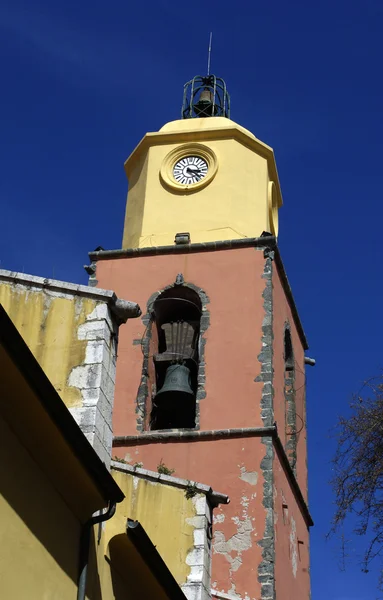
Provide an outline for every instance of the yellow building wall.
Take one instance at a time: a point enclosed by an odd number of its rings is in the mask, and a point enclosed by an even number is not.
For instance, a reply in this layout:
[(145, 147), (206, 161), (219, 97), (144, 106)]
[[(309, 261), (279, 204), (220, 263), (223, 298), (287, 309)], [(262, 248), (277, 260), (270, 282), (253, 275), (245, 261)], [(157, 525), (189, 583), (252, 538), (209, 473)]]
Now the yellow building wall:
[[(193, 119), (168, 123), (160, 132), (148, 134), (127, 160), (125, 166), (129, 182), (129, 187), (123, 241), (123, 248), (173, 245), (175, 234), (179, 232), (190, 232), (192, 243), (259, 237), (263, 231), (273, 232), (270, 217), (269, 185), (272, 180), (276, 187), (278, 208), (282, 202), (272, 149), (258, 140), (249, 132), (235, 123), (225, 118), (214, 117), (206, 119)], [(218, 167), (215, 177), (204, 187), (186, 192), (170, 188), (161, 178), (161, 166), (169, 153), (175, 149), (195, 142), (204, 145), (216, 154)]]
[(186, 582), (190, 569), (186, 561), (188, 553), (193, 549), (193, 536), (194, 528), (192, 524), (195, 511), (192, 499), (186, 498), (185, 490), (157, 482), (153, 482), (118, 471), (112, 470), (112, 475), (125, 495), (124, 501), (118, 504), (116, 514), (111, 520), (105, 523), (105, 548), (107, 552), (107, 545), (112, 537), (126, 530), (126, 523), (128, 518), (139, 521), (162, 557), (178, 584), (182, 584)]
[(86, 317), (94, 310), (97, 304), (96, 300), (74, 296), (58, 297), (42, 289), (32, 290), (21, 286), (0, 282), (0, 301), (30, 349), (63, 400), (69, 408), (81, 404), (82, 400), (80, 389), (68, 385), (68, 378), (73, 368), (84, 363), (87, 340), (78, 340), (78, 327), (86, 321)]
[(63, 500), (4, 420), (0, 416), (0, 493), (0, 597), (6, 600), (59, 600), (76, 598), (77, 589), (78, 547), (80, 531), (80, 525)]

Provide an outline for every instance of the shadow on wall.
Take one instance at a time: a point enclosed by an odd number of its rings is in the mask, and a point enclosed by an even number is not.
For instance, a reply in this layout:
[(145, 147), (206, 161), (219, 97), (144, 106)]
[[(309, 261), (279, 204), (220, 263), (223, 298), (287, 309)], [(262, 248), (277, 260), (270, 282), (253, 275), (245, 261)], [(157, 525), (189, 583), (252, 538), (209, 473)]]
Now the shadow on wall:
[[(78, 562), (78, 546), (80, 535), (80, 524), (46, 476), (32, 458), (4, 420), (0, 419), (0, 451), (1, 455), (0, 468), (1, 493), (8, 506), (1, 505), (1, 516), (8, 525), (9, 539), (6, 533), (3, 537), (2, 544), (7, 554), (19, 557), (19, 565), (23, 563), (24, 581), (28, 581), (28, 569), (35, 571), (34, 577), (44, 574), (50, 575), (46, 565), (50, 564), (47, 554), (51, 555), (59, 566), (77, 586)], [(10, 559), (1, 553), (3, 565), (6, 573), (11, 565), (6, 566)], [(34, 554), (33, 562), (26, 555)], [(46, 553), (40, 548), (40, 544), (44, 547)], [(91, 600), (96, 600), (96, 596), (91, 596)], [(40, 586), (44, 586), (43, 579)]]
[(115, 600), (141, 600), (144, 598), (154, 598), (157, 600), (168, 600), (169, 597), (157, 580), (155, 576), (129, 539), (126, 534), (120, 534), (113, 537), (109, 543), (109, 551), (110, 559), (105, 555), (105, 560), (109, 563), (111, 575), (114, 596)]
[[(89, 552), (88, 573), (86, 595), (87, 599), (92, 600), (102, 600), (102, 596), (100, 579), (98, 571), (96, 538), (95, 538), (98, 532), (98, 525), (94, 529), (94, 533), (91, 537)], [(115, 599), (120, 598), (116, 596)]]

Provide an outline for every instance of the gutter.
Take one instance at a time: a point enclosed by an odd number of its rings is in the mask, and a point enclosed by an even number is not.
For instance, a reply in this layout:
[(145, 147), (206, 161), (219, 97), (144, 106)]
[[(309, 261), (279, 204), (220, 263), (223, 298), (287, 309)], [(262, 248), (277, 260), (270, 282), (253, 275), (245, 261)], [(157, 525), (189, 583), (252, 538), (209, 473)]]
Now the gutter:
[(116, 509), (116, 501), (110, 501), (108, 509), (105, 512), (90, 518), (83, 526), (80, 541), (79, 566), (77, 600), (85, 600), (88, 568), (91, 533), (94, 525), (100, 523), (104, 522), (110, 519), (114, 516)]

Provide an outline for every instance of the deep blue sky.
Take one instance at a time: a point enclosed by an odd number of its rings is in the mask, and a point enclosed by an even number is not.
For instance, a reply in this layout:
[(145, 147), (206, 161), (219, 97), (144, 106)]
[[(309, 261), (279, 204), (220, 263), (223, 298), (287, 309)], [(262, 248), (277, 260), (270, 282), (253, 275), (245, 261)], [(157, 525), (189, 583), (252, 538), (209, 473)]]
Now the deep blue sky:
[(376, 573), (362, 574), (357, 567), (361, 549), (357, 539), (349, 544), (350, 566), (344, 574), (337, 569), (336, 543), (323, 540), (332, 514), (332, 495), (328, 485), (334, 444), (327, 434), (363, 380), (379, 372), (382, 366), (381, 343), (383, 339), (381, 253), (382, 206), (381, 177), (383, 126), (382, 50), (383, 10), (382, 0), (346, 0), (250, 2), (163, 1), (131, 2), (4, 0), (0, 6), (1, 106), (1, 223), (0, 254), (2, 268), (84, 283), (88, 280), (81, 266), (88, 262), (87, 252), (102, 244), (107, 249), (120, 247), (127, 187), (122, 163), (146, 131), (155, 131), (168, 121), (179, 118), (183, 84), (195, 74), (205, 74), (209, 30), (213, 30), (212, 72), (226, 79), (232, 102), (232, 118), (275, 149), (284, 201), (280, 216), (280, 248), (310, 345), (309, 355), (317, 358), (317, 366), (308, 372), (310, 507), (316, 524), (311, 537), (312, 600), (374, 600)]

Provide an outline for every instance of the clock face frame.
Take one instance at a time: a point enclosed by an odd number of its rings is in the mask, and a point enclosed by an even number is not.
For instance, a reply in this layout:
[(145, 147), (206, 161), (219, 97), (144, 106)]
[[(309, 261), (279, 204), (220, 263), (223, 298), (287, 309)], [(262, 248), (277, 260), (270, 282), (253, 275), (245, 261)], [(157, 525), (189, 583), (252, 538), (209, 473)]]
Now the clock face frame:
[(208, 165), (206, 160), (200, 156), (196, 155), (188, 155), (178, 160), (173, 167), (173, 177), (179, 184), (190, 185), (200, 182), (208, 173)]
[(214, 152), (208, 147), (202, 144), (194, 143), (179, 146), (168, 153), (161, 166), (160, 172), (160, 176), (162, 183), (173, 191), (184, 193), (191, 193), (197, 191), (210, 183), (216, 174), (218, 166), (218, 161)]

